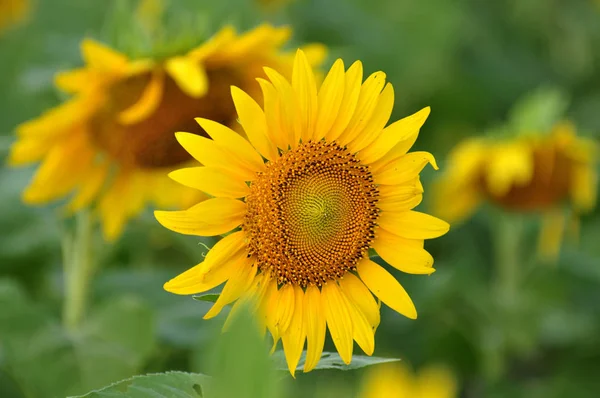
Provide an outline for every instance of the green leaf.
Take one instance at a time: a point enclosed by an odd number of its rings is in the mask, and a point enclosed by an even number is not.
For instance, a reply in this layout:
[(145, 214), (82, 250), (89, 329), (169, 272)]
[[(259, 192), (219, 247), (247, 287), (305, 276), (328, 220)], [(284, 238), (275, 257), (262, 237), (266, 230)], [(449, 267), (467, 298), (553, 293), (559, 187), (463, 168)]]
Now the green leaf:
[[(330, 352), (323, 352), (320, 361), (314, 370), (323, 369), (328, 369), (351, 370), (358, 369), (369, 366), (384, 363), (401, 361), (401, 359), (395, 358), (388, 358), (359, 355), (353, 355), (352, 362), (348, 365), (345, 364), (338, 353)], [(283, 351), (278, 351), (273, 354), (273, 358), (276, 364), (278, 369), (286, 371), (288, 370)], [(306, 350), (302, 354), (297, 370), (301, 371), (304, 365), (306, 354)]]
[(515, 134), (537, 132), (549, 132), (556, 122), (563, 118), (569, 104), (569, 100), (565, 93), (556, 88), (550, 87), (542, 87), (525, 96), (514, 105), (509, 116), (509, 129)]
[(151, 374), (140, 376), (136, 376), (123, 380), (101, 389), (92, 391), (84, 395), (77, 396), (80, 398), (112, 398), (123, 397), (140, 398), (144, 397), (163, 398), (202, 398), (207, 397), (207, 385), (210, 378), (206, 375), (182, 372), (166, 372), (168, 373)]
[(206, 294), (193, 296), (193, 299), (199, 301), (212, 302), (212, 303), (216, 302), (220, 295), (220, 293), (208, 293)]

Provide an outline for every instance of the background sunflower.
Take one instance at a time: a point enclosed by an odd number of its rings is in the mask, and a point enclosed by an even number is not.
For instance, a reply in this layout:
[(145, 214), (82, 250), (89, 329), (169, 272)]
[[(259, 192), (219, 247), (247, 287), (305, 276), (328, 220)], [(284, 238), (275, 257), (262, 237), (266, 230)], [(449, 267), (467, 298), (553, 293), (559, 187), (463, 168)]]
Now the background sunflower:
[[(242, 334), (231, 324), (230, 334), (220, 334), (225, 313), (210, 321), (201, 320), (214, 303), (175, 296), (163, 290), (163, 283), (198, 261), (219, 239), (176, 235), (157, 224), (149, 211), (140, 213), (114, 244), (102, 247), (94, 256), (102, 270), (92, 281), (89, 306), (78, 333), (68, 333), (58, 319), (63, 299), (61, 237), (72, 221), (57, 225), (55, 206), (30, 207), (22, 203), (21, 196), (36, 167), (2, 168), (0, 177), (0, 396), (11, 398), (79, 395), (137, 374), (183, 370), (163, 377), (161, 384), (176, 378), (190, 397), (206, 382), (200, 375), (189, 380), (184, 372), (205, 372), (222, 381), (220, 396), (239, 396), (250, 391), (261, 397), (334, 397), (358, 395), (365, 370), (314, 370), (290, 382), (282, 352), (268, 356), (269, 347), (245, 328)], [(218, 1), (174, 0), (165, 3), (164, 12), (177, 20), (177, 27), (207, 39), (228, 25), (243, 33), (267, 22), (277, 26), (290, 24), (295, 32), (285, 50), (321, 41), (331, 50), (323, 68), (329, 69), (336, 58), (363, 61), (365, 76), (382, 69), (397, 91), (392, 121), (431, 105), (432, 112), (414, 148), (434, 153), (441, 172), (423, 171), (421, 181), (426, 192), (432, 192), (434, 179), (450, 169), (448, 154), (463, 140), (490, 134), (508, 135), (502, 128), (511, 119), (523, 124), (540, 123), (543, 131), (562, 120), (570, 120), (580, 137), (599, 142), (600, 121), (597, 110), (600, 105), (600, 9), (596, 0), (580, 0), (567, 2), (542, 0), (493, 2), (432, 0), (425, 2), (389, 0), (295, 0), (267, 10), (256, 1)], [(444, 364), (455, 376), (458, 397), (595, 397), (600, 387), (599, 307), (600, 214), (597, 206), (581, 216), (577, 240), (566, 239), (553, 267), (538, 262), (539, 219), (528, 216), (510, 216), (497, 206), (483, 205), (469, 218), (426, 246), (436, 260), (432, 277), (409, 275), (387, 268), (407, 290), (418, 307), (420, 317), (415, 321), (399, 316), (382, 304), (374, 356), (402, 359), (418, 372), (431, 363)], [(191, 47), (187, 40), (160, 40), (164, 45), (152, 48), (150, 39), (133, 32), (138, 1), (75, 2), (70, 0), (34, 1), (29, 17), (0, 35), (0, 148), (5, 165), (15, 141), (15, 128), (69, 99), (53, 87), (55, 73), (83, 66), (79, 45), (85, 37), (103, 43), (134, 60), (155, 55), (164, 60)], [(133, 386), (146, 389), (153, 381), (135, 379), (114, 389), (115, 394)], [(527, 101), (541, 87), (554, 87), (561, 99), (548, 93)], [(341, 367), (341, 359), (328, 355), (320, 363), (331, 368)], [(152, 29), (153, 7), (149, 7), (142, 31)], [(324, 350), (331, 353), (336, 347), (327, 337)], [(419, 205), (419, 211), (433, 212), (428, 201)], [(499, 263), (519, 264), (516, 269), (497, 267)]]

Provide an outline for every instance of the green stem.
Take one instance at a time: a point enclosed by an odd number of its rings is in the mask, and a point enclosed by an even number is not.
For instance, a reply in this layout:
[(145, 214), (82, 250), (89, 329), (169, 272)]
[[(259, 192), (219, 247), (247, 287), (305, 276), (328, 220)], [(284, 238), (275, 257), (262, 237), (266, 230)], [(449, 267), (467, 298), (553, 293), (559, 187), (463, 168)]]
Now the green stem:
[(66, 329), (73, 332), (77, 330), (85, 312), (87, 303), (89, 283), (94, 271), (94, 267), (92, 255), (92, 247), (93, 225), (89, 212), (84, 210), (76, 214), (75, 230), (73, 234), (66, 236), (63, 242), (63, 253), (64, 285), (65, 293), (63, 308), (63, 322)]
[(505, 308), (510, 309), (517, 303), (518, 289), (519, 289), (521, 265), (520, 258), (520, 247), (522, 235), (522, 220), (508, 215), (502, 215), (499, 219), (495, 242), (496, 272), (497, 293), (501, 303)]

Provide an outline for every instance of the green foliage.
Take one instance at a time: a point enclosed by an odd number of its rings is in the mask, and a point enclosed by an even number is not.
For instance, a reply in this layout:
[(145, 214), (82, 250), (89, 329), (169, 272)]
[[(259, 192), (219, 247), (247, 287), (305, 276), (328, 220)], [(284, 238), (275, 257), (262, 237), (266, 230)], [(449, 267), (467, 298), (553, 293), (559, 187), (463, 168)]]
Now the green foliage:
[[(353, 355), (352, 362), (348, 365), (345, 364), (337, 352), (323, 352), (320, 360), (318, 364), (315, 368), (317, 370), (333, 369), (349, 371), (373, 365), (400, 361), (400, 359), (394, 358), (385, 358), (373, 356), (357, 355)], [(273, 354), (273, 358), (279, 370), (286, 371), (288, 370), (283, 351), (278, 351)], [(297, 369), (297, 371), (302, 371), (306, 357), (306, 351), (304, 351), (300, 359)]]
[(181, 372), (168, 372), (164, 374), (152, 374), (141, 376), (136, 376), (123, 380), (104, 388), (79, 396), (79, 398), (115, 398), (119, 397), (138, 398), (146, 397), (150, 396), (158, 398), (203, 398), (208, 397), (206, 386), (209, 379), (206, 375)]

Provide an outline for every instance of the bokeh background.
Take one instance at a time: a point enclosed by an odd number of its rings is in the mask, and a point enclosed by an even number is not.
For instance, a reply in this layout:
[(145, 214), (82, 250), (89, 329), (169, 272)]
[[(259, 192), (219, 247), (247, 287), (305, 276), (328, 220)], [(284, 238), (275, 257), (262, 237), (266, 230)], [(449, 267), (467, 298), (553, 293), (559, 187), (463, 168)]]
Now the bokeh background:
[[(243, 31), (265, 21), (293, 26), (293, 43), (322, 42), (330, 48), (326, 69), (340, 56), (347, 64), (362, 59), (366, 73), (383, 69), (397, 91), (392, 121), (430, 105), (432, 112), (415, 146), (434, 153), (443, 172), (446, 154), (462, 139), (481, 134), (504, 122), (521, 99), (543, 87), (552, 87), (568, 101), (566, 116), (576, 124), (581, 135), (600, 140), (600, 2), (591, 0), (517, 0), (495, 1), (467, 0), (390, 0), (202, 1), (180, 0), (167, 2), (169, 11), (181, 18), (180, 26), (193, 25), (198, 43), (228, 22)], [(365, 370), (318, 370), (292, 381), (286, 373), (275, 374), (252, 341), (241, 337), (214, 349), (223, 315), (212, 321), (201, 321), (208, 304), (164, 292), (161, 284), (196, 262), (205, 250), (197, 238), (170, 233), (156, 222), (149, 211), (129, 224), (123, 237), (114, 243), (103, 243), (99, 237), (95, 256), (99, 266), (92, 283), (90, 303), (81, 332), (74, 336), (61, 328), (62, 285), (61, 244), (68, 220), (62, 220), (59, 205), (34, 208), (21, 204), (20, 195), (35, 170), (1, 167), (0, 176), (0, 398), (53, 397), (82, 394), (136, 374), (177, 370), (221, 375), (232, 380), (284, 379), (278, 395), (294, 397), (352, 397)], [(600, 392), (600, 215), (597, 210), (582, 218), (579, 242), (567, 241), (555, 263), (540, 262), (535, 249), (539, 224), (536, 216), (523, 216), (524, 232), (520, 238), (518, 296), (508, 310), (496, 293), (497, 276), (495, 239), (498, 220), (508, 216), (486, 205), (469, 220), (452, 226), (450, 233), (425, 245), (436, 260), (437, 271), (431, 277), (397, 274), (418, 308), (419, 318), (413, 322), (382, 306), (382, 321), (376, 336), (376, 356), (399, 358), (416, 370), (435, 363), (448, 367), (458, 382), (460, 397), (596, 397)], [(133, 1), (32, 0), (26, 18), (0, 32), (0, 157), (4, 164), (18, 124), (65, 100), (51, 85), (57, 71), (82, 65), (78, 43), (87, 36), (109, 43), (127, 32)], [(423, 174), (427, 210), (428, 194), (437, 173), (428, 168)], [(206, 239), (201, 243), (211, 246), (215, 240)], [(238, 363), (235, 370), (225, 364)]]

